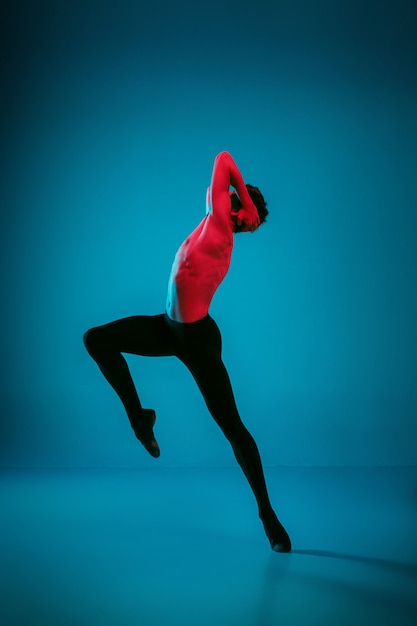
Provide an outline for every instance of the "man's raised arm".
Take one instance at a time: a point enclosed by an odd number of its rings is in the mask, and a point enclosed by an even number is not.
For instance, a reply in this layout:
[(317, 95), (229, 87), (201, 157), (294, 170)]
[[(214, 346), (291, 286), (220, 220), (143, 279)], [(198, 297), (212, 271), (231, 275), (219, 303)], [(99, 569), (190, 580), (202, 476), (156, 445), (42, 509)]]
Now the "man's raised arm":
[(217, 155), (214, 162), (211, 186), (211, 202), (213, 215), (217, 220), (230, 223), (231, 205), (229, 191), (230, 185), (235, 189), (242, 203), (242, 208), (237, 213), (238, 222), (244, 223), (244, 230), (254, 230), (259, 224), (259, 215), (246, 187), (243, 177), (230, 153), (225, 150)]

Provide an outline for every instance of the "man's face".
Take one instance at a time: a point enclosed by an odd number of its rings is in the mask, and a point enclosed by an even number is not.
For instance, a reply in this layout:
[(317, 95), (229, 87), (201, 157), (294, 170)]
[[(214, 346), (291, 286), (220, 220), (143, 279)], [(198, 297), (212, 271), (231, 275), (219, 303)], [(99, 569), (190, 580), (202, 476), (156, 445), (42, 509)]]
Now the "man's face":
[(237, 215), (240, 208), (241, 204), (236, 192), (232, 191), (229, 194), (231, 202), (231, 219), (233, 227), (233, 233), (242, 232), (242, 226), (237, 224)]
[(235, 191), (231, 191), (230, 190), (229, 195), (231, 202), (232, 210), (238, 210), (241, 206), (241, 202), (236, 192)]
[(238, 233), (243, 231), (243, 224), (239, 225), (237, 222), (237, 211), (232, 211), (231, 214), (232, 228), (234, 233)]

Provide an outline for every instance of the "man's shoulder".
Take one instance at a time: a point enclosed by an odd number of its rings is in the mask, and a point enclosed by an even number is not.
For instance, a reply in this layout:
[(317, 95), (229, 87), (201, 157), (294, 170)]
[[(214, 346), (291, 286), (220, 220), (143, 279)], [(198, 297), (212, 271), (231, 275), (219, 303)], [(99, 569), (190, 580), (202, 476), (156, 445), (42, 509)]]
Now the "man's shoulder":
[(211, 246), (217, 249), (220, 247), (229, 248), (233, 246), (233, 236), (232, 225), (230, 222), (230, 227), (219, 223), (215, 218), (214, 220), (212, 213), (208, 213), (205, 219), (199, 237), (199, 241), (202, 245), (210, 247)]

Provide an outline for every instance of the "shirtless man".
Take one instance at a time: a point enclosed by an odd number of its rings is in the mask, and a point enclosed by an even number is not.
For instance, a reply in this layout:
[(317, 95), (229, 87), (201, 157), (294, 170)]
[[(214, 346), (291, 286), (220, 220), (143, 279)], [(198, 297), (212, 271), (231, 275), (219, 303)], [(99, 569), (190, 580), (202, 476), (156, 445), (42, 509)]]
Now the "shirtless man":
[(165, 314), (150, 316), (133, 316), (90, 329), (83, 337), (87, 351), (97, 363), (102, 373), (121, 399), (136, 437), (153, 457), (160, 457), (160, 450), (153, 431), (156, 419), (155, 411), (142, 406), (122, 352), (145, 356), (176, 356), (188, 367), (200, 390), (211, 414), (227, 438), (256, 498), (259, 516), (272, 549), (277, 552), (289, 552), (291, 548), (290, 538), (274, 512), (268, 494), (258, 448), (253, 438), (242, 422), (237, 409), (229, 377), (221, 357), (221, 333), (208, 311), (213, 296), (229, 269), (235, 233), (255, 231), (266, 218), (268, 211), (260, 189), (245, 184), (238, 167), (228, 152), (221, 152), (215, 159), (211, 184), (207, 191), (206, 215), (197, 227), (181, 245), (175, 257), (169, 280)]

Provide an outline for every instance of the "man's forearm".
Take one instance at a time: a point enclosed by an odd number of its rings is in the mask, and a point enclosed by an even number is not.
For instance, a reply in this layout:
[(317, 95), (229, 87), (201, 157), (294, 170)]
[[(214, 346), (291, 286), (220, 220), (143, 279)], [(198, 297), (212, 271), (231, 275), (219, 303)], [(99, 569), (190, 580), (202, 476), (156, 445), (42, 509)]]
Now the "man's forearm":
[(211, 192), (211, 197), (213, 208), (213, 212), (218, 218), (230, 225), (231, 213), (232, 208), (229, 193), (230, 186), (234, 187), (241, 202), (241, 208), (234, 212), (237, 225), (243, 226), (242, 230), (254, 230), (259, 224), (259, 216), (258, 211), (252, 200), (245, 183), (243, 177), (230, 153), (223, 151), (216, 156), (213, 170)]
[(229, 153), (225, 153), (229, 156), (227, 160), (230, 179), (230, 184), (236, 191), (241, 201), (243, 206), (250, 204), (252, 202), (242, 175), (233, 158)]

